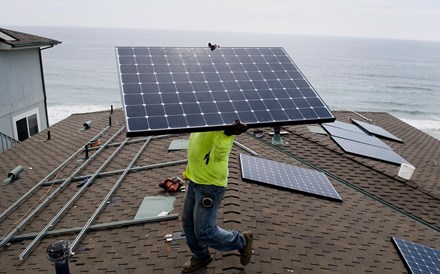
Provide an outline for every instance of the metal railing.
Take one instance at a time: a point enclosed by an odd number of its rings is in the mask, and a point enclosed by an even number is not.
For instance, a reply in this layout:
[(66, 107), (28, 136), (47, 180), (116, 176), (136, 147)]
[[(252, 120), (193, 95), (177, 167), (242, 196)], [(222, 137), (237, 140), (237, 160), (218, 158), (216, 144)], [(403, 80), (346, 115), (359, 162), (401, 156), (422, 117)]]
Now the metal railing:
[(13, 147), (15, 144), (20, 143), (19, 141), (1, 132), (0, 133), (0, 154), (1, 154), (7, 150)]

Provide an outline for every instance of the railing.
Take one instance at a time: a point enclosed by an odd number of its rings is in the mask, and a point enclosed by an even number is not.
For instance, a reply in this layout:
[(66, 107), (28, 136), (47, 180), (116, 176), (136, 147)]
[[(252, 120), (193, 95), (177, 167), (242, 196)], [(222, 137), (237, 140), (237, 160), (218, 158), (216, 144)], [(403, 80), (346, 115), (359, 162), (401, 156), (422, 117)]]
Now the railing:
[(1, 132), (0, 133), (0, 154), (1, 154), (7, 150), (13, 147), (15, 144), (20, 143), (19, 141)]

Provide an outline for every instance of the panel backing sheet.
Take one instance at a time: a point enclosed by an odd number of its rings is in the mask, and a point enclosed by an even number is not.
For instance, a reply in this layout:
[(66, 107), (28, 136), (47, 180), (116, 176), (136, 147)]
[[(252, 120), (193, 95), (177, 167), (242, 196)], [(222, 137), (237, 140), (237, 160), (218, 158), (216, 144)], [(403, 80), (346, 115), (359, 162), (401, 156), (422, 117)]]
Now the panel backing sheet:
[(404, 158), (397, 153), (390, 147), (378, 138), (364, 131), (354, 124), (350, 124), (338, 121), (333, 122), (335, 123), (327, 123), (321, 124), (325, 129), (331, 136), (331, 137), (345, 152), (353, 154), (383, 161), (389, 163), (399, 165), (403, 163), (408, 163)]
[(403, 141), (399, 138), (387, 131), (381, 127), (367, 123), (353, 119), (351, 117), (352, 122), (354, 123), (361, 128), (370, 133), (377, 136), (392, 140), (403, 143)]
[(318, 171), (302, 168), (287, 164), (252, 156), (245, 154), (240, 154), (242, 177), (245, 179), (279, 187), (327, 198), (332, 200), (343, 201), (339, 195), (324, 173)]
[(389, 146), (376, 137), (365, 133), (358, 133), (353, 131), (347, 130), (340, 128), (331, 126), (327, 123), (328, 124), (323, 124), (323, 126), (330, 135), (356, 141), (358, 142), (380, 147), (388, 149), (392, 149)]
[(149, 135), (223, 129), (231, 124), (237, 119), (247, 123), (249, 127), (275, 126), (333, 121), (335, 117), (283, 48), (278, 47), (268, 48), (219, 48), (212, 50), (207, 48), (117, 47), (116, 53), (123, 106), (125, 111), (127, 136)]
[(333, 136), (330, 137), (346, 152), (358, 155), (365, 156), (369, 158), (376, 159), (386, 162), (398, 165), (402, 163), (409, 163), (405, 159), (398, 154), (392, 150), (370, 145), (351, 140)]

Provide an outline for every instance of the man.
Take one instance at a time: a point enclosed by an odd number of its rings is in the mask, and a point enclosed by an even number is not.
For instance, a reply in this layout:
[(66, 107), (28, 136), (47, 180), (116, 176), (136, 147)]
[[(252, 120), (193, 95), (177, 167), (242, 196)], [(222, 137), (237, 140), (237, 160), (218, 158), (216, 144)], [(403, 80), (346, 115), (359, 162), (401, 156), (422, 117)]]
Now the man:
[(185, 174), (189, 179), (189, 183), (186, 192), (182, 221), (187, 243), (193, 255), (182, 267), (182, 272), (191, 272), (199, 268), (208, 264), (212, 261), (212, 257), (208, 249), (210, 247), (220, 251), (238, 250), (241, 254), (240, 261), (243, 266), (249, 263), (252, 253), (252, 245), (253, 237), (250, 231), (241, 232), (233, 230), (226, 230), (221, 228), (216, 225), (217, 213), (224, 196), (227, 184), (229, 155), (232, 148), (234, 138), (247, 130), (247, 125), (237, 120), (232, 126), (223, 131), (204, 132), (192, 133), (190, 137), (188, 148), (188, 162)]

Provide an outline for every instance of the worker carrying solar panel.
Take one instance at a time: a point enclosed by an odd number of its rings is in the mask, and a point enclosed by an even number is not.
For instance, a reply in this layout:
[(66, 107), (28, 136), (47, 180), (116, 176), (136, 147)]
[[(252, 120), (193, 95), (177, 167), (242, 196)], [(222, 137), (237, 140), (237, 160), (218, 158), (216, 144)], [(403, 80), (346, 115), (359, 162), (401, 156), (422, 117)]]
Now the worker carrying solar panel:
[(237, 120), (223, 131), (197, 132), (191, 134), (188, 146), (188, 162), (185, 175), (189, 180), (185, 200), (182, 221), (187, 243), (193, 255), (182, 267), (182, 272), (190, 272), (208, 264), (213, 260), (208, 247), (221, 251), (237, 250), (241, 253), (240, 263), (245, 266), (249, 263), (252, 253), (252, 233), (248, 231), (241, 232), (234, 230), (226, 230), (216, 225), (217, 213), (224, 196), (227, 184), (229, 155), (231, 151), (235, 136), (243, 133), (248, 129), (247, 125)]

